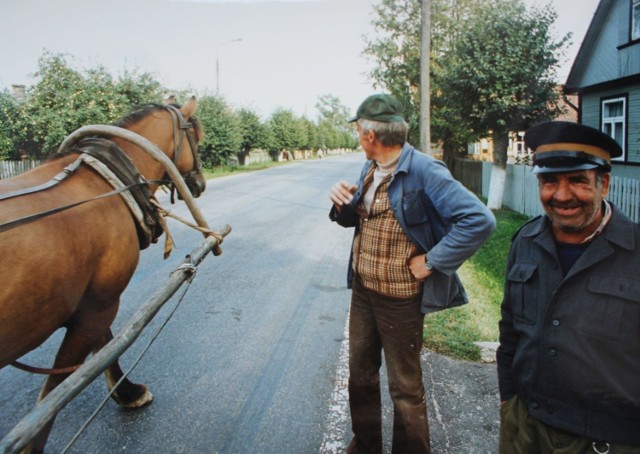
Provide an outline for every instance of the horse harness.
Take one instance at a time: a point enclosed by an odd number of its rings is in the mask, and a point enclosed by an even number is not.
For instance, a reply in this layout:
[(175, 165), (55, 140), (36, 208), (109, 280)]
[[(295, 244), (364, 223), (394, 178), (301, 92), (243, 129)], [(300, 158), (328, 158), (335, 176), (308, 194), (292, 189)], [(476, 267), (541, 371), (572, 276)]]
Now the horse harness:
[[(118, 145), (108, 139), (99, 137), (87, 137), (79, 140), (64, 151), (76, 151), (80, 153), (79, 157), (46, 183), (0, 195), (0, 201), (49, 189), (59, 184), (74, 173), (83, 164), (88, 165), (108, 182), (115, 190), (98, 196), (0, 224), (0, 232), (28, 223), (91, 201), (119, 194), (127, 205), (135, 222), (141, 251), (151, 244), (155, 243), (164, 230), (163, 226), (164, 222), (159, 212), (147, 180), (140, 174), (130, 159)], [(192, 124), (186, 121), (178, 109), (172, 106), (163, 106), (172, 114), (174, 145), (173, 163), (177, 165), (182, 149), (181, 145), (186, 134), (193, 156), (194, 166), (192, 170), (182, 175), (190, 190), (194, 184), (193, 179), (201, 170), (202, 165), (198, 156), (196, 140), (191, 130)], [(168, 183), (165, 177), (162, 181), (153, 181), (153, 183)], [(174, 187), (170, 182), (172, 195)]]
[[(119, 146), (110, 140), (98, 137), (81, 138), (68, 151), (77, 151), (81, 154), (76, 160), (47, 182), (36, 186), (0, 195), (0, 201), (49, 189), (59, 184), (74, 173), (84, 163), (101, 175), (114, 189), (113, 191), (85, 200), (11, 221), (0, 225), (1, 232), (74, 207), (95, 200), (118, 194), (122, 197), (130, 210), (135, 222), (141, 251), (156, 241), (166, 228), (153, 194), (146, 179), (140, 174), (129, 158)], [(194, 168), (182, 176), (190, 190), (194, 178), (201, 170), (202, 166), (197, 150), (197, 142), (191, 129), (193, 124), (186, 121), (179, 110), (172, 106), (164, 106), (172, 115), (174, 143), (175, 144), (173, 161), (176, 166), (182, 150), (181, 147), (185, 134), (193, 154)], [(63, 368), (43, 368), (30, 366), (14, 360), (11, 365), (17, 368), (33, 373), (50, 375), (69, 374), (78, 369), (80, 365)], [(156, 183), (167, 183), (164, 179)], [(173, 195), (174, 186), (171, 182), (172, 190)]]

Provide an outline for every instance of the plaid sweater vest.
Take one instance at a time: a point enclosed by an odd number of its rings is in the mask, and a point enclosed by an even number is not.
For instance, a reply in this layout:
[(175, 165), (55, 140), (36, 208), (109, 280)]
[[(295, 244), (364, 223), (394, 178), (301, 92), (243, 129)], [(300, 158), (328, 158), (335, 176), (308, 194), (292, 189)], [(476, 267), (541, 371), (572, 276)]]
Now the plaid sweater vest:
[[(419, 253), (418, 249), (408, 238), (397, 221), (391, 208), (387, 190), (389, 185), (389, 178), (378, 185), (369, 214), (361, 201), (357, 208), (360, 218), (359, 233), (354, 242), (354, 270), (363, 286), (378, 293), (388, 296), (399, 298), (409, 298), (420, 294), (421, 287), (412, 274), (408, 265), (409, 259)], [(373, 168), (364, 179), (365, 193), (373, 178)]]

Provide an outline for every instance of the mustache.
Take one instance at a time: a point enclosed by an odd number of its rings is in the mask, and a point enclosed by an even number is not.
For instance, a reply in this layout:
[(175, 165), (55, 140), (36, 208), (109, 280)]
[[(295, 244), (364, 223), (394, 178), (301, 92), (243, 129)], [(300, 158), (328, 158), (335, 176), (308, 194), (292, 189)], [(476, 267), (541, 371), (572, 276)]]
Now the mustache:
[(558, 208), (567, 209), (578, 208), (584, 206), (584, 204), (577, 201), (563, 202), (556, 201), (551, 199), (548, 203), (549, 206)]

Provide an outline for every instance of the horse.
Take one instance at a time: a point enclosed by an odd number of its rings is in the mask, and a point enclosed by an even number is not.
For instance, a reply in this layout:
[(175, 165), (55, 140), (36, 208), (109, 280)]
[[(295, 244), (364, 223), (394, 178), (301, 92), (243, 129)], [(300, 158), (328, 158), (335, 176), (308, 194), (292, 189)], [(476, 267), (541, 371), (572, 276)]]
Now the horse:
[[(84, 156), (81, 140), (36, 168), (16, 177), (0, 181), (0, 248), (3, 252), (0, 268), (3, 284), (0, 289), (0, 369), (41, 345), (57, 329), (64, 327), (66, 331), (54, 361), (53, 369), (63, 372), (47, 378), (38, 397), (39, 402), (93, 352), (97, 352), (113, 338), (111, 325), (118, 311), (120, 298), (136, 269), (141, 249), (156, 241), (162, 230), (158, 225), (146, 226), (140, 226), (124, 198), (113, 193), (128, 194), (131, 186), (141, 187), (151, 196), (165, 178), (165, 167), (135, 144), (119, 137), (87, 138), (94, 151), (103, 142), (108, 142), (106, 155), (111, 155), (119, 148), (126, 156), (120, 161), (130, 161), (140, 174), (133, 177), (134, 183), (119, 191), (90, 164), (91, 157), (78, 161)], [(205, 190), (206, 181), (202, 174), (197, 145), (202, 135), (202, 130), (194, 115), (198, 101), (193, 97), (182, 106), (153, 104), (145, 106), (118, 121), (115, 125), (149, 140), (173, 161), (195, 198)], [(149, 404), (154, 397), (145, 386), (125, 379), (111, 395), (117, 403), (127, 408), (137, 408)], [(42, 452), (52, 425), (52, 420), (31, 442), (25, 452)], [(116, 361), (105, 373), (109, 390), (124, 374)]]

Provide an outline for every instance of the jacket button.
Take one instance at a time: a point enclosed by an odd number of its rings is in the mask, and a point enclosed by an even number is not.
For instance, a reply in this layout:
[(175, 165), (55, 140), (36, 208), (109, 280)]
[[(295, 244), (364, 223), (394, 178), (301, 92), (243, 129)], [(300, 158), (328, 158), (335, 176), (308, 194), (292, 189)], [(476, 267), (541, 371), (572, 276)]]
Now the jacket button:
[(558, 326), (560, 325), (560, 321), (556, 319), (555, 318), (552, 322), (552, 325), (557, 327)]
[(554, 349), (549, 349), (549, 351), (548, 352), (550, 356), (555, 356), (557, 353), (558, 352)]

